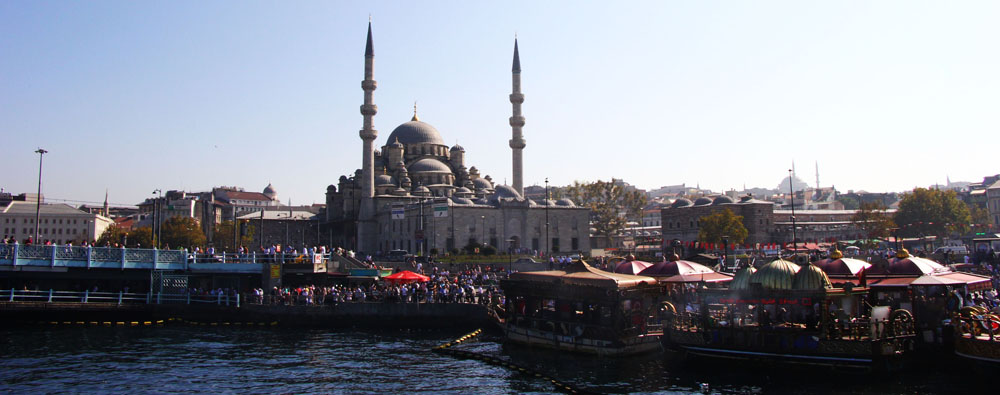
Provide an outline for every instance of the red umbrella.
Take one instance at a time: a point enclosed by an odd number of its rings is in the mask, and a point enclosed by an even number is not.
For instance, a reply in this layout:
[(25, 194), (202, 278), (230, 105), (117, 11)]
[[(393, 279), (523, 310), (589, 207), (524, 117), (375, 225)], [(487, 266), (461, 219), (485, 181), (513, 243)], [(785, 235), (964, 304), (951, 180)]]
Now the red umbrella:
[(416, 273), (407, 270), (384, 277), (384, 280), (390, 283), (397, 284), (406, 284), (416, 282), (426, 282), (430, 281), (430, 277)]

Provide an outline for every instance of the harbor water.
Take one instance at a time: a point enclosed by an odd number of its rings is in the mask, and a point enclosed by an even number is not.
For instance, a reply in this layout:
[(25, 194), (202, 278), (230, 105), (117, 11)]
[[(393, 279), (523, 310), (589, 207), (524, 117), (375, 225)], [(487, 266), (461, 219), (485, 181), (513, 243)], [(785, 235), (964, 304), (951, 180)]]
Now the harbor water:
[[(433, 393), (556, 393), (550, 381), (473, 359), (459, 359), (429, 351), (433, 347), (465, 334), (457, 332), (308, 330), (277, 327), (260, 328), (167, 326), (163, 327), (76, 327), (41, 326), (0, 329), (0, 358), (4, 359), (0, 375), (0, 392), (11, 393), (293, 393), (298, 394), (321, 393), (376, 394), (416, 392)], [(958, 365), (914, 364), (914, 368), (895, 374), (858, 374), (822, 368), (795, 369), (747, 363), (690, 362), (668, 353), (626, 358), (599, 358), (501, 345), (498, 337), (482, 336), (454, 347), (504, 359), (587, 391), (607, 393), (792, 393), (813, 394), (836, 393), (882, 394), (970, 393), (981, 389), (988, 382), (977, 370)]]

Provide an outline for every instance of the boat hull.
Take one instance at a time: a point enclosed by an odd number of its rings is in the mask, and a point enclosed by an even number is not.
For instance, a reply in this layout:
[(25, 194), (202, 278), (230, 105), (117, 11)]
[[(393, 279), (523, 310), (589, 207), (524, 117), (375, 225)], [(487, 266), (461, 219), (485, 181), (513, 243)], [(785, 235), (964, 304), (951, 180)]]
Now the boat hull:
[(661, 334), (648, 334), (625, 338), (615, 341), (611, 341), (592, 339), (582, 337), (557, 335), (549, 332), (514, 326), (505, 326), (506, 339), (510, 342), (531, 347), (536, 347), (578, 353), (612, 357), (633, 355), (661, 351)]
[(955, 339), (955, 354), (959, 356), (967, 359), (994, 366), (1000, 366), (1000, 341), (985, 339), (971, 338), (968, 334), (964, 336), (960, 336)]

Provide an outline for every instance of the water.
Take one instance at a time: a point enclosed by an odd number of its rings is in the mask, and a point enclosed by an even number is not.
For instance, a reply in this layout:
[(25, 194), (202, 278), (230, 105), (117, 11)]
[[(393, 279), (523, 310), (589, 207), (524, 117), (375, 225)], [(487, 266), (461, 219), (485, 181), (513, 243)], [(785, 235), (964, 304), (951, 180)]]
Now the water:
[[(441, 393), (555, 393), (551, 383), (476, 360), (462, 360), (428, 351), (432, 347), (465, 334), (456, 332), (367, 332), (278, 328), (168, 327), (124, 328), (102, 327), (39, 327), (0, 330), (0, 392), (25, 393), (77, 392), (82, 393), (330, 393), (375, 394), (414, 392)], [(582, 357), (565, 353), (532, 351), (519, 347), (503, 347), (497, 338), (488, 336), (455, 346), (462, 349), (497, 356), (590, 391), (614, 393), (823, 393), (896, 394), (970, 392), (987, 383), (975, 371), (952, 367), (943, 372), (939, 368), (919, 367), (905, 373), (889, 375), (857, 375), (823, 369), (792, 369), (746, 364), (687, 363), (668, 354), (616, 359)]]

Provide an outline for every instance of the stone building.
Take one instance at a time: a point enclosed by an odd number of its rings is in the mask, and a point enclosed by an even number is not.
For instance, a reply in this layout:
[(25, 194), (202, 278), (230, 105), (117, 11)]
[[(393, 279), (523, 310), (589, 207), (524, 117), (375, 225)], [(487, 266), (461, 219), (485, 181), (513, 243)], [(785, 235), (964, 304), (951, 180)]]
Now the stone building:
[(49, 241), (59, 244), (71, 243), (78, 244), (84, 241), (93, 242), (101, 235), (107, 227), (113, 224), (112, 220), (96, 213), (88, 213), (65, 204), (43, 204), (38, 208), (34, 202), (12, 201), (5, 207), (0, 207), (0, 226), (3, 230), (2, 234), (4, 238), (13, 237), (19, 242), (23, 242), (30, 237), (34, 239), (35, 230), (36, 210), (40, 209), (38, 213), (39, 221), (39, 232), (38, 243)]
[(662, 220), (662, 232), (664, 243), (668, 243), (675, 239), (683, 241), (696, 241), (700, 227), (700, 218), (727, 208), (735, 214), (743, 217), (743, 224), (748, 231), (748, 236), (744, 243), (750, 244), (772, 242), (771, 231), (774, 224), (774, 203), (755, 199), (748, 195), (736, 200), (728, 196), (706, 197), (701, 197), (692, 202), (686, 198), (680, 198), (676, 200), (668, 207), (661, 210)]
[(378, 151), (373, 144), (378, 135), (372, 123), (378, 107), (374, 104), (373, 92), (377, 85), (373, 77), (374, 52), (371, 27), (369, 23), (365, 54), (364, 103), (361, 107), (363, 127), (359, 134), (363, 142), (362, 166), (350, 176), (341, 176), (337, 184), (327, 187), (325, 226), (335, 235), (333, 244), (373, 254), (400, 248), (415, 253), (435, 249), (445, 251), (463, 247), (470, 243), (487, 243), (502, 251), (513, 248), (558, 252), (589, 252), (589, 209), (578, 207), (570, 201), (534, 201), (523, 197), (523, 150), (526, 145), (522, 132), (525, 121), (520, 109), (525, 97), (520, 92), (520, 65), (517, 43), (515, 39), (512, 72), (512, 92), (509, 96), (513, 111), (508, 123), (513, 130), (508, 145), (512, 151), (513, 185), (497, 185), (490, 176), (470, 164), (464, 148), (458, 145), (448, 146), (436, 128), (420, 119), (414, 107), (413, 119), (396, 127)]

